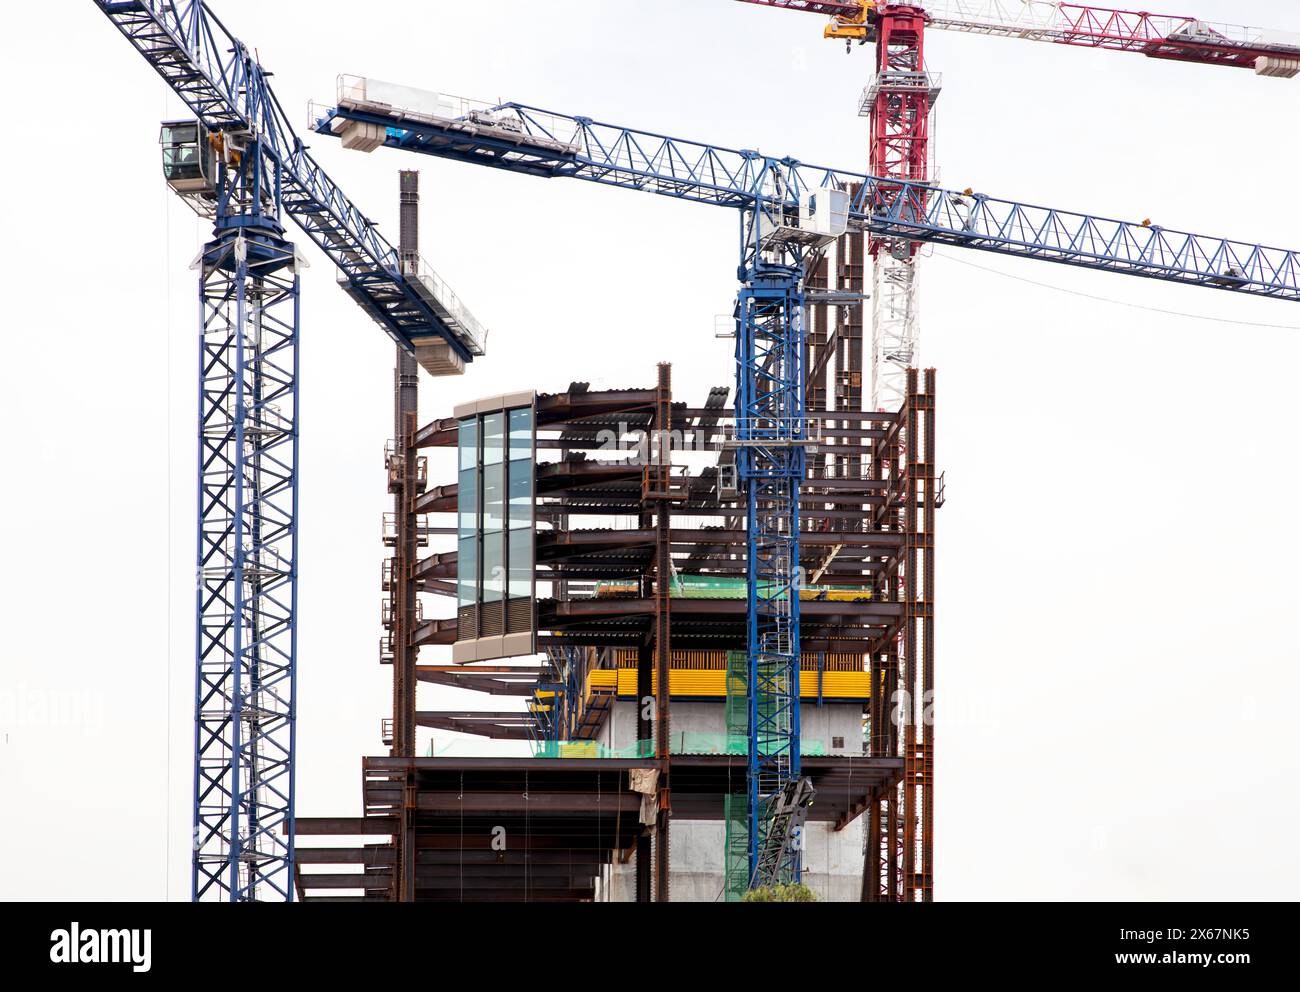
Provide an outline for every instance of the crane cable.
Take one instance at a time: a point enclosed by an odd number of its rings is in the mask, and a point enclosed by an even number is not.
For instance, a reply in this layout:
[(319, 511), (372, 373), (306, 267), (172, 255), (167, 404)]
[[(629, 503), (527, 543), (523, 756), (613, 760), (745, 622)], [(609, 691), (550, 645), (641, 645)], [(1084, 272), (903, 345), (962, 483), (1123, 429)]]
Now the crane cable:
[(1049, 283), (1011, 274), (998, 269), (977, 264), (936, 250), (933, 256), (955, 264), (966, 266), (1004, 278), (1046, 289), (1094, 301), (1185, 319), (1257, 328), (1287, 330), (1300, 330), (1300, 325), (1245, 321), (1184, 312), (1149, 306), (1069, 289)]
[[(170, 332), (172, 299), (171, 244), (171, 203), (170, 192), (164, 184), (161, 188), (164, 204), (163, 219), (165, 247), (163, 261), (163, 272), (165, 287), (163, 329), (167, 367), (166, 383), (167, 509), (166, 567), (167, 583), (166, 640), (164, 653), (165, 679), (165, 752), (164, 861), (164, 901), (170, 901), (170, 874), (172, 829), (171, 814), (172, 726), (172, 661), (171, 657), (173, 614), (171, 606), (173, 571), (172, 538), (172, 336)], [(166, 120), (170, 90), (163, 90), (163, 115)]]

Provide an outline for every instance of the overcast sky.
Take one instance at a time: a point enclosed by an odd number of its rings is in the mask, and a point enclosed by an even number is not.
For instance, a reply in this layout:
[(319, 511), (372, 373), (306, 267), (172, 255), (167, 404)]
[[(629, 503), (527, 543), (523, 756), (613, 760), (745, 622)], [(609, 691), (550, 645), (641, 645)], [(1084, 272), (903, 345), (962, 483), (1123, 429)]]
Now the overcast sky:
[[(943, 899), (1293, 898), (1300, 892), (1297, 601), (1294, 428), (1299, 418), (1300, 306), (946, 248), (922, 263), (922, 363), (938, 368), (939, 461), (949, 483), (938, 531), (936, 896)], [(188, 899), (192, 728), (196, 283), (189, 266), (207, 232), (161, 182), (156, 129), (182, 107), (88, 0), (14, 5), (0, 38), (10, 89), (0, 162), (6, 181), (0, 380), (6, 471), (0, 498), (0, 803), (0, 898)], [(713, 0), (514, 3), (505, 15), (451, 0), (289, 3), (217, 0), (216, 11), (263, 58), (285, 107), (305, 124), (308, 99), (330, 102), (338, 73), (357, 73), (468, 96), (516, 100), (632, 126), (848, 168), (866, 168), (866, 123), (856, 113), (871, 54), (822, 42), (819, 18)], [(731, 310), (737, 228), (733, 212), (583, 184), (535, 180), (383, 151), (367, 158), (316, 138), (318, 159), (395, 242), (398, 168), (423, 170), (423, 254), (492, 330), (489, 355), (460, 380), (422, 378), (422, 418), (446, 415), (456, 401), (515, 389), (652, 384), (656, 361), (673, 361), (676, 393), (695, 402), (732, 379), (731, 342), (713, 338), (713, 316)], [(1300, 82), (1124, 55), (934, 32), (928, 42), (930, 69), (944, 73), (937, 129), (942, 182), (1000, 196), (1300, 249), (1300, 199), (1292, 190)], [(311, 261), (303, 292), (299, 815), (360, 814), (360, 755), (377, 753), (391, 677), (378, 663), (383, 443), (391, 432), (391, 343), (336, 287), (331, 263), (293, 231)], [(1300, 9), (1270, 0), (1188, 0), (1201, 17), (1300, 31)], [(481, 698), (428, 695), (422, 706), (485, 705)]]

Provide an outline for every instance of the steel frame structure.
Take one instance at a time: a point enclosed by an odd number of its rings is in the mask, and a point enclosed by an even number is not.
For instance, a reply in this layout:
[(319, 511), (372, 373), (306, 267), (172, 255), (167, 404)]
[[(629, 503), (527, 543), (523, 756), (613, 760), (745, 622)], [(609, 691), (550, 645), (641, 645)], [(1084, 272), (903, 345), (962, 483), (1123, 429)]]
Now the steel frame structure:
[[(673, 402), (669, 367), (661, 365), (653, 388), (595, 391), (579, 382), (562, 394), (537, 396), (538, 448), (556, 453), (560, 460), (539, 463), (537, 519), (550, 524), (537, 530), (537, 581), (550, 584), (556, 595), (538, 603), (539, 640), (554, 660), (543, 667), (418, 665), (420, 679), (490, 694), (527, 694), (536, 705), (530, 712), (475, 710), (419, 712), (419, 725), (496, 739), (594, 742), (613, 697), (588, 681), (595, 669), (628, 668), (614, 657), (620, 651), (635, 660), (633, 685), (610, 691), (637, 702), (637, 741), (652, 742), (636, 759), (657, 772), (657, 807), (615, 843), (625, 864), (635, 857), (637, 901), (665, 898), (666, 832), (665, 760), (675, 778), (685, 761), (686, 777), (672, 792), (672, 818), (702, 813), (685, 738), (671, 732), (663, 704), (682, 697), (668, 692), (663, 675), (682, 672), (671, 656), (688, 650), (727, 654), (749, 642), (747, 601), (673, 599), (664, 592), (680, 576), (749, 577), (744, 531), (748, 498), (720, 491), (716, 467), (694, 474), (670, 464), (678, 436), (691, 439), (687, 448), (727, 456), (735, 451), (737, 407), (724, 387), (713, 388), (703, 407)], [(861, 526), (879, 507), (900, 506), (898, 489), (845, 470), (826, 477), (814, 471), (800, 494), (802, 572), (863, 590), (852, 602), (806, 602), (800, 624), (804, 666), (814, 668), (818, 692), (810, 696), (805, 674), (802, 705), (821, 705), (826, 652), (839, 654), (833, 672), (863, 671), (844, 664), (855, 655), (859, 666), (882, 644), (896, 644), (906, 613), (902, 601), (873, 605), (874, 574), (898, 570), (906, 538), (898, 531), (874, 534)], [(775, 811), (788, 829), (770, 835), (760, 853), (777, 862), (804, 816), (844, 828), (891, 792), (901, 805), (902, 756), (898, 749), (878, 757), (846, 756), (800, 758), (800, 771), (817, 787), (816, 807), (805, 812), (788, 803)], [(392, 850), (363, 856), (381, 858), (385, 872), (356, 877), (299, 873), (299, 883), (310, 899), (339, 898), (337, 888), (366, 886), (369, 898), (403, 899), (400, 849), (408, 843), (405, 779), (384, 785), (396, 799)], [(876, 446), (899, 436), (901, 413), (846, 415), (842, 423), (817, 425), (821, 441), (834, 440), (846, 465), (868, 461)], [(415, 570), (421, 591), (454, 596), (458, 552), (431, 553)], [(884, 767), (895, 761), (899, 775), (849, 797), (827, 791), (826, 766), (841, 763), (850, 783), (864, 784), (863, 769)], [(530, 787), (534, 833), (550, 796), (540, 779), (564, 751), (545, 747), (546, 760), (515, 759), (538, 772)], [(418, 450), (456, 448), (460, 421), (448, 416), (417, 431)], [(420, 513), (455, 515), (461, 493), (454, 485), (432, 485), (417, 503)], [(448, 644), (456, 638), (456, 620), (428, 622), (416, 645)], [(510, 882), (510, 866), (475, 868), (476, 875), (499, 874), (496, 887), (516, 886), (512, 898), (537, 898), (527, 879)], [(416, 860), (417, 899), (470, 897), (419, 880), (423, 864)], [(313, 851), (305, 866), (356, 858), (350, 849)], [(458, 855), (475, 856), (452, 841), (441, 855), (455, 866)], [(595, 588), (607, 581), (627, 583), (624, 591), (606, 597)], [(618, 449), (628, 460), (610, 456), (609, 432), (621, 438)], [(583, 757), (580, 763), (594, 773), (608, 758)], [(748, 684), (748, 653), (742, 653), (742, 700)], [(739, 871), (742, 887), (752, 878), (747, 862)], [(740, 854), (748, 862), (748, 830)]]
[[(393, 643), (393, 686), (391, 756), (413, 758), (415, 751), (414, 715), (416, 708), (415, 652), (409, 647), (410, 635), (418, 624), (419, 604), (411, 572), (417, 559), (419, 521), (411, 506), (424, 488), (420, 460), (411, 443), (418, 421), (418, 365), (413, 355), (397, 346), (394, 371), (394, 433), (386, 459), (390, 493), (393, 497), (393, 554), (390, 567), (390, 595), (384, 606)], [(419, 172), (401, 171), (399, 178), (400, 255), (405, 263), (419, 258)]]
[(214, 179), (215, 235), (200, 255), (201, 339), (192, 898), (238, 902), (293, 899), (297, 570), (299, 259), (282, 226), (282, 216), (290, 216), (337, 265), (346, 290), (401, 347), (410, 351), (421, 338), (443, 340), (463, 362), (484, 351), (478, 325), (449, 292), (431, 303), (426, 283), (407, 280), (412, 269), (307, 153), (267, 83), (268, 74), (245, 45), (228, 32), (201, 0), (94, 0), (95, 5), (183, 100), (220, 149), (219, 176)]
[[(873, 161), (893, 175), (865, 175), (660, 135), (514, 103), (469, 107), (457, 118), (367, 101), (364, 81), (341, 77), (339, 104), (314, 122), (317, 131), (336, 136), (354, 121), (380, 129), (389, 147), (543, 177), (566, 177), (741, 209), (742, 255), (736, 323), (738, 469), (747, 497), (750, 748), (749, 795), (751, 882), (756, 885), (799, 878), (799, 850), (775, 835), (773, 806), (799, 771), (798, 704), (789, 687), (798, 684), (798, 580), (799, 542), (798, 490), (805, 472), (803, 283), (807, 269), (802, 244), (773, 237), (820, 190), (847, 192), (851, 230), (871, 235), (871, 248), (906, 267), (904, 282), (889, 282), (904, 295), (900, 358), (914, 329), (912, 257), (919, 242), (932, 242), (1300, 301), (1300, 255), (1286, 251), (937, 188), (927, 180), (929, 103), (934, 89), (923, 63), (924, 12), (903, 6), (887, 31), (873, 122), (880, 128)], [(928, 730), (918, 738), (912, 721), (901, 744), (910, 769), (900, 810), (887, 812), (887, 844), (902, 850), (886, 860), (896, 867), (889, 890), (905, 900), (932, 897), (931, 826), (923, 823), (918, 854), (916, 806), (932, 811), (933, 752)], [(905, 624), (894, 660), (909, 701), (932, 692), (932, 609), (927, 607), (925, 632)], [(894, 580), (912, 596), (920, 563), (912, 555)], [(918, 469), (900, 440), (909, 473), (890, 475), (898, 483)], [(929, 558), (919, 581), (933, 582)], [(918, 661), (916, 651), (930, 652), (930, 662)]]
[[(641, 820), (643, 794), (631, 789), (631, 773), (654, 772), (655, 758), (426, 757), (407, 759), (385, 756), (362, 759), (362, 816), (303, 817), (299, 832), (328, 846), (300, 848), (296, 883), (305, 902), (391, 902), (397, 853), (393, 839), (413, 820), (409, 829), (416, 849), (416, 900), (424, 902), (589, 902), (599, 897), (596, 881), (610, 865), (641, 857), (644, 837)], [(818, 800), (806, 816), (835, 830), (854, 822), (875, 796), (896, 787), (902, 759), (843, 755), (806, 758), (805, 775), (817, 790)], [(679, 815), (692, 820), (721, 820), (733, 759), (728, 755), (675, 755), (682, 779), (676, 792)], [(494, 828), (503, 828), (515, 841), (504, 851), (492, 849)], [(351, 835), (368, 838), (365, 843), (343, 841)]]

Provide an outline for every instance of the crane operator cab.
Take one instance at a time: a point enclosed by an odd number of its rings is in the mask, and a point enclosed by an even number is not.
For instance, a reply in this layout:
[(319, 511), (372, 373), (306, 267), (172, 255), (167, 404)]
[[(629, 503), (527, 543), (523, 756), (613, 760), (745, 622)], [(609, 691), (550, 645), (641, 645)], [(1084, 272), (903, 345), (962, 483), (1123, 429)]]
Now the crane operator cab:
[(202, 123), (195, 120), (163, 122), (160, 139), (164, 177), (169, 186), (200, 216), (211, 219), (215, 215), (218, 166), (215, 147)]

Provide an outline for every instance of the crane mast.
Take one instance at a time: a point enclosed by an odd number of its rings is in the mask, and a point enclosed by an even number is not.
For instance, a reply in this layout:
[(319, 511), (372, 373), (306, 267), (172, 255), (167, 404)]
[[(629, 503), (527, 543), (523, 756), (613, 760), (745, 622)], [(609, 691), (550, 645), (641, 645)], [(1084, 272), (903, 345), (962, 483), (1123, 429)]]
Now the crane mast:
[[(923, 191), (930, 181), (932, 112), (939, 93), (938, 77), (929, 73), (925, 60), (925, 34), (929, 16), (918, 6), (890, 5), (876, 12), (876, 71), (864, 95), (862, 112), (870, 114), (870, 173), (884, 181), (878, 184), (879, 206), (891, 208), (910, 191)], [(913, 622), (903, 624), (895, 637), (893, 686), (885, 701), (891, 712), (903, 714), (899, 745), (904, 761), (901, 818), (887, 809), (872, 820), (882, 824), (880, 860), (898, 873), (885, 884), (890, 893), (901, 890), (907, 899), (926, 898), (932, 887), (932, 859), (917, 849), (918, 834), (928, 840), (929, 829), (916, 830), (919, 808), (928, 806), (925, 784), (933, 780), (932, 724), (916, 722), (914, 701), (924, 699), (931, 686), (923, 683)], [(918, 287), (918, 255), (922, 243), (910, 238), (874, 236), (868, 241), (873, 273), (871, 337), (871, 409), (901, 410), (909, 394), (909, 372), (918, 362), (920, 331)], [(910, 548), (895, 576), (895, 596), (910, 604), (915, 598), (918, 557)], [(916, 438), (900, 436), (900, 460), (907, 465), (916, 454), (907, 447)], [(862, 409), (861, 395), (849, 397), (849, 410)], [(910, 705), (899, 708), (897, 699), (906, 699)], [(914, 502), (906, 511), (915, 515)], [(887, 180), (902, 180), (907, 187)]]
[[(264, 152), (256, 136), (240, 146), (227, 136), (218, 173), (213, 239), (203, 247), (200, 264), (201, 329), (198, 583), (193, 898), (226, 892), (233, 901), (292, 897), (298, 541), (298, 361), (300, 260), (280, 221), (283, 184), (279, 164)], [(251, 92), (263, 84), (259, 66), (248, 65)]]
[[(861, 111), (870, 118), (869, 173), (883, 180), (895, 179), (922, 186), (930, 181), (932, 109), (940, 91), (938, 77), (927, 71), (924, 45), (927, 16), (919, 6), (894, 6), (881, 10), (877, 27), (876, 72), (865, 91)], [(917, 288), (917, 255), (921, 244), (908, 238), (872, 237), (867, 248), (873, 261), (871, 405), (874, 409), (898, 410), (906, 394), (907, 369), (916, 363), (919, 343), (919, 322)], [(878, 192), (886, 204), (901, 193), (904, 187), (882, 182)]]
[(746, 506), (747, 580), (748, 832), (750, 887), (800, 881), (802, 864), (791, 817), (778, 815), (800, 787), (800, 535), (799, 491), (806, 472), (806, 447), (812, 438), (805, 416), (805, 377), (804, 276), (806, 247), (823, 247), (819, 239), (802, 240), (783, 216), (784, 202), (759, 202), (741, 213), (741, 287), (735, 307), (736, 345), (735, 443), (738, 475)]

